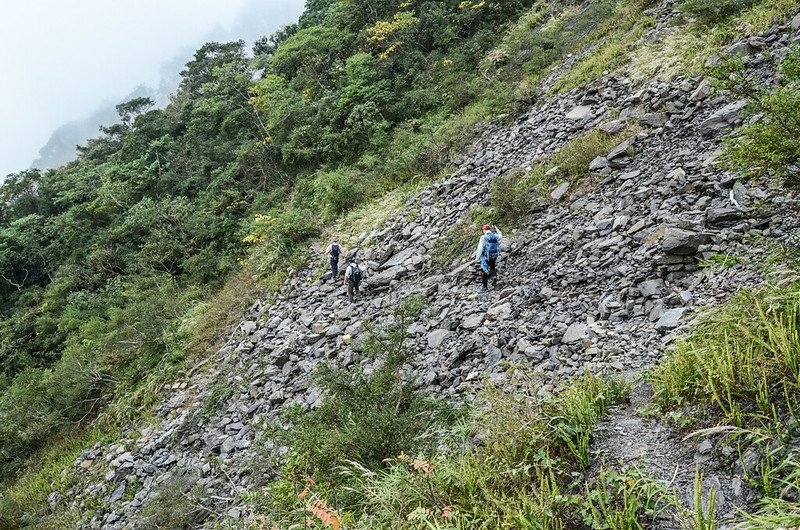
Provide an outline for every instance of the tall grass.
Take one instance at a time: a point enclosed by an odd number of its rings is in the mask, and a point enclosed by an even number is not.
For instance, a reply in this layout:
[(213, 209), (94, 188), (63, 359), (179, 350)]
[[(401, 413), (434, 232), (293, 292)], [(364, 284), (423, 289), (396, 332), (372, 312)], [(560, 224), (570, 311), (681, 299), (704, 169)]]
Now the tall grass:
[[(583, 489), (573, 484), (574, 474), (585, 469), (589, 462), (589, 443), (593, 426), (610, 405), (625, 398), (629, 389), (622, 380), (587, 375), (571, 383), (557, 396), (535, 397), (535, 386), (525, 384), (518, 394), (489, 389), (469, 420), (447, 430), (440, 441), (438, 450), (409, 455), (400, 452), (380, 467), (350, 460), (340, 467), (339, 493), (328, 485), (320, 490), (331, 500), (337, 499), (341, 502), (333, 507), (337, 517), (357, 528), (468, 528), (473, 529), (520, 528), (563, 529), (579, 520), (573, 509), (576, 501), (571, 492)], [(314, 483), (306, 481), (287, 495), (285, 481), (279, 495), (289, 505), (277, 510), (273, 503), (270, 513), (281, 518), (271, 522), (285, 525), (307, 516), (309, 493), (316, 491)]]
[[(800, 393), (800, 282), (783, 285), (770, 285), (757, 290), (741, 292), (730, 301), (707, 314), (691, 334), (650, 373), (656, 403), (665, 411), (698, 404), (713, 420), (737, 426), (725, 428), (732, 433), (728, 442), (737, 445), (742, 456), (742, 473), (752, 487), (761, 493), (755, 513), (743, 513), (740, 528), (797, 527), (800, 510), (800, 462), (793, 444), (800, 434), (800, 411), (797, 404)], [(703, 515), (696, 506), (694, 528), (713, 528), (713, 513)]]
[(800, 283), (789, 287), (766, 287), (757, 291), (743, 291), (723, 306), (709, 313), (690, 336), (678, 343), (676, 351), (667, 357), (649, 376), (654, 386), (656, 402), (665, 410), (700, 401), (711, 401), (730, 419), (740, 422), (742, 408), (769, 418), (772, 414), (772, 404), (781, 404), (786, 408), (800, 393)]

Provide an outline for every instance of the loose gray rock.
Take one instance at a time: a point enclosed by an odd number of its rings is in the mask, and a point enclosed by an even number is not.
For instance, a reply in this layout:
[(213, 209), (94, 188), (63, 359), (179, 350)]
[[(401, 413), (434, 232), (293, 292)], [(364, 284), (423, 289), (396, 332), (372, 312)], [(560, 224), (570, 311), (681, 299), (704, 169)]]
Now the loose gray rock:
[(638, 287), (643, 297), (650, 297), (661, 294), (665, 288), (665, 282), (661, 279), (653, 279), (651, 280), (647, 280), (639, 284)]
[(609, 161), (604, 157), (598, 156), (590, 162), (589, 166), (589, 170), (593, 172), (598, 171), (605, 168), (609, 166)]
[(685, 308), (676, 308), (667, 310), (663, 313), (656, 324), (656, 328), (662, 330), (670, 330), (678, 327), (681, 319), (686, 310)]
[(572, 324), (568, 327), (561, 340), (566, 344), (578, 342), (588, 337), (588, 326), (586, 323), (582, 323), (578, 322)]
[(696, 254), (700, 245), (703, 244), (706, 238), (702, 233), (670, 227), (665, 232), (662, 242), (662, 248), (666, 254), (685, 256)]
[(566, 181), (558, 185), (550, 194), (551, 198), (554, 202), (559, 202), (564, 196), (570, 188), (570, 183)]
[(578, 121), (584, 120), (590, 116), (592, 112), (591, 106), (577, 106), (568, 112), (565, 117), (569, 120)]
[(428, 346), (432, 349), (436, 349), (443, 343), (446, 338), (452, 334), (451, 330), (443, 329), (438, 329), (429, 333), (427, 337)]
[(739, 118), (741, 111), (746, 107), (747, 103), (744, 99), (727, 105), (715, 113), (701, 124), (700, 128), (702, 136), (710, 136), (733, 125)]
[(474, 330), (481, 326), (485, 317), (482, 313), (477, 315), (473, 315), (466, 318), (461, 322), (461, 327), (466, 330)]

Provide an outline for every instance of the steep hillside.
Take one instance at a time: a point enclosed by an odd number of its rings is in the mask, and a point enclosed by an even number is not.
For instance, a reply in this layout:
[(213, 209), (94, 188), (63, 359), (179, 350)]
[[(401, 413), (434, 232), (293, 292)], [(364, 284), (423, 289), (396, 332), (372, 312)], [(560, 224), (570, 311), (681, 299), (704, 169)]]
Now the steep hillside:
[[(52, 528), (289, 528), (293, 525), (356, 528), (725, 528), (759, 512), (749, 528), (794, 522), (800, 474), (794, 460), (797, 436), (794, 406), (798, 392), (796, 320), (796, 243), (800, 228), (800, 206), (784, 183), (790, 181), (798, 158), (773, 156), (785, 179), (747, 180), (743, 171), (763, 172), (768, 164), (745, 165), (735, 149), (762, 147), (753, 133), (725, 149), (727, 133), (769, 121), (773, 108), (762, 104), (760, 123), (744, 107), (785, 88), (797, 97), (793, 70), (800, 18), (730, 42), (705, 54), (718, 70), (658, 79), (666, 48), (690, 35), (673, 3), (654, 6), (627, 5), (629, 21), (613, 20), (614, 9), (603, 10), (604, 34), (581, 28), (593, 6), (573, 6), (557, 15), (521, 3), (507, 19), (523, 15), (502, 43), (533, 27), (542, 39), (555, 27), (581, 51), (560, 50), (515, 84), (533, 83), (532, 107), (474, 128), (475, 139), (435, 178), (396, 186), (384, 196), (372, 189), (363, 203), (310, 202), (333, 216), (324, 228), (292, 209), (277, 222), (265, 212), (250, 228), (249, 240), (260, 242), (247, 272), (259, 262), (279, 271), (274, 292), (263, 289), (223, 335), (224, 344), (207, 356), (197, 354), (147, 389), (144, 411), (39, 456), (42, 467), (23, 474), (2, 495), (4, 525)], [(786, 374), (760, 364), (762, 377), (740, 391), (711, 381), (709, 393), (699, 380), (714, 371), (675, 367), (686, 353), (713, 349), (698, 334), (714, 315), (738, 307), (748, 315), (732, 333), (754, 338), (750, 351), (772, 343), (771, 357), (785, 358)], [(325, 275), (319, 230), (340, 235), (349, 253), (367, 264), (365, 287), (352, 304), (343, 287)], [(504, 232), (498, 286), (482, 293), (472, 253), (484, 222), (496, 223)], [(292, 200), (322, 186), (335, 199), (351, 172), (325, 169), (292, 188)], [(312, 152), (301, 147), (311, 122), (285, 122), (287, 138), (270, 134), (285, 162)], [(281, 95), (277, 72), (257, 83), (253, 105), (271, 109)], [(796, 6), (757, 4), (739, 18), (742, 27), (761, 13), (796, 13)], [(756, 289), (753, 299), (770, 301), (759, 314), (752, 299), (731, 298), (744, 289)], [(391, 163), (352, 164), (374, 178)], [(271, 115), (270, 132), (292, 113)], [(758, 314), (773, 325), (765, 336), (757, 325)], [(393, 15), (388, 26), (403, 28), (403, 16)], [(463, 2), (459, 9), (480, 10), (483, 3)], [(749, 80), (750, 91), (737, 91), (736, 80)], [(288, 251), (276, 255), (284, 229)], [(374, 151), (392, 159), (392, 144)], [(332, 161), (352, 160), (351, 154), (337, 153)], [(301, 246), (313, 242), (310, 259)], [(719, 57), (740, 56), (736, 65)], [(727, 366), (734, 374), (748, 365)], [(378, 137), (372, 129), (358, 138)]]

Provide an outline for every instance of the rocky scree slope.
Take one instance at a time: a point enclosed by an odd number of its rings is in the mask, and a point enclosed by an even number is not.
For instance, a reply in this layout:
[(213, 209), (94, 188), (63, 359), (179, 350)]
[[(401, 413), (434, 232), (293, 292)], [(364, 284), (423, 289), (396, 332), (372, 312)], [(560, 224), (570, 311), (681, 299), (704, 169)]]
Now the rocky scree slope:
[[(518, 117), (513, 125), (489, 125), (452, 174), (426, 188), (383, 226), (361, 237), (358, 253), (369, 264), (366, 293), (350, 305), (340, 284), (316, 279), (313, 266), (291, 278), (275, 303), (254, 302), (217, 356), (196, 367), (185, 383), (176, 383), (147, 428), (131, 428), (117, 443), (93, 446), (74, 462), (81, 478), (72, 490), (51, 493), (52, 509), (86, 507), (100, 497), (103, 507), (87, 514), (86, 527), (115, 529), (145, 527), (147, 509), (174, 484), (195, 492), (206, 513), (237, 519), (248, 515), (240, 493), (271, 479), (268, 472), (253, 469), (266, 449), (258, 439), (259, 426), (288, 404), (316, 405), (322, 397), (309, 378), (320, 361), (351, 364), (366, 321), (378, 325), (390, 319), (391, 308), (408, 295), (423, 294), (429, 302), (425, 314), (407, 330), (419, 349), (414, 370), (424, 391), (439, 395), (472, 398), (489, 380), (503, 388), (507, 383), (509, 362), (541, 372), (542, 392), (553, 391), (565, 378), (581, 372), (638, 371), (654, 363), (698, 308), (719, 303), (738, 290), (764, 281), (757, 267), (742, 264), (722, 270), (698, 267), (701, 258), (717, 253), (747, 254), (746, 238), (784, 241), (796, 235), (800, 221), (795, 200), (775, 191), (748, 185), (713, 165), (720, 152), (719, 133), (740, 123), (743, 104), (715, 94), (701, 77), (636, 84), (620, 73), (554, 98)], [(591, 175), (584, 183), (561, 185), (534, 204), (530, 215), (504, 239), (498, 287), (486, 295), (480, 293), (476, 266), (469, 257), (480, 230), (458, 263), (440, 267), (432, 257), (452, 228), (476, 206), (488, 204), (492, 179), (509, 171), (532, 166), (576, 138), (598, 128), (614, 133), (625, 130), (626, 123), (638, 123), (642, 129), (591, 163)], [(667, 455), (645, 455), (649, 471), (684, 490), (693, 475), (695, 440), (682, 444), (663, 427), (637, 419), (639, 433), (656, 428), (663, 441), (652, 449), (675, 452), (666, 466), (657, 463)], [(796, 27), (779, 27), (738, 44), (751, 56), (748, 66), (770, 77), (773, 70), (766, 51), (779, 58), (798, 37)], [(747, 493), (735, 476), (722, 473), (712, 481), (720, 491), (718, 513), (724, 515), (745, 502)], [(600, 445), (609, 461), (634, 457), (623, 442)], [(599, 429), (615, 430), (613, 417)]]

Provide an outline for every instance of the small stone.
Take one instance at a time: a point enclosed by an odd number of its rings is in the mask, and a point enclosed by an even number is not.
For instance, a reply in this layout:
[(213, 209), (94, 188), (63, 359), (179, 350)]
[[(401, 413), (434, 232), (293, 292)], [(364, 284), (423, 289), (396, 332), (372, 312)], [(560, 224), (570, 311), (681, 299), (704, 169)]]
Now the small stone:
[(676, 308), (664, 311), (656, 324), (656, 328), (662, 330), (667, 330), (677, 328), (683, 315), (686, 310), (685, 308)]
[(665, 288), (665, 282), (661, 279), (653, 279), (651, 280), (647, 280), (639, 284), (638, 287), (643, 297), (651, 297), (660, 294)]
[(747, 105), (747, 100), (741, 100), (729, 104), (713, 114), (701, 124), (700, 128), (702, 136), (710, 136), (721, 130), (729, 127), (735, 123), (739, 117), (741, 112)]
[(334, 325), (330, 326), (326, 332), (325, 334), (327, 338), (336, 337), (343, 334), (344, 333), (343, 331), (338, 325), (334, 324)]
[(713, 225), (737, 220), (741, 218), (742, 214), (739, 210), (732, 208), (712, 208), (706, 211), (706, 222)]
[(614, 120), (601, 124), (599, 127), (601, 130), (609, 134), (615, 134), (623, 130), (626, 125), (624, 121), (620, 120)]
[(461, 325), (464, 329), (468, 330), (472, 330), (477, 329), (483, 322), (484, 316), (483, 314), (479, 314), (468, 317), (463, 320)]
[(112, 503), (119, 501), (123, 496), (126, 488), (127, 482), (123, 480), (119, 484), (115, 489), (109, 498), (109, 502)]
[(563, 182), (553, 190), (550, 195), (552, 200), (555, 202), (559, 202), (564, 196), (570, 187), (570, 183), (567, 181)]
[(566, 118), (575, 121), (579, 121), (585, 119), (591, 115), (591, 106), (576, 106), (566, 114)]
[(577, 322), (570, 325), (564, 334), (562, 338), (562, 342), (567, 343), (574, 343), (582, 341), (584, 338), (588, 337), (588, 325), (584, 323)]
[(607, 154), (606, 158), (610, 161), (623, 156), (627, 156), (632, 146), (635, 141), (635, 136), (622, 142), (615, 147)]
[(646, 114), (640, 118), (640, 122), (651, 127), (655, 128), (664, 126), (668, 120), (666, 113), (660, 112), (650, 113)]
[(694, 102), (700, 101), (707, 98), (714, 90), (712, 86), (705, 78), (698, 86), (688, 99)]
[(609, 166), (609, 161), (605, 157), (599, 156), (590, 162), (589, 166), (589, 170), (593, 172), (598, 171), (605, 168)]
[(438, 329), (429, 333), (427, 339), (429, 347), (433, 349), (438, 348), (444, 341), (452, 332), (446, 329)]

